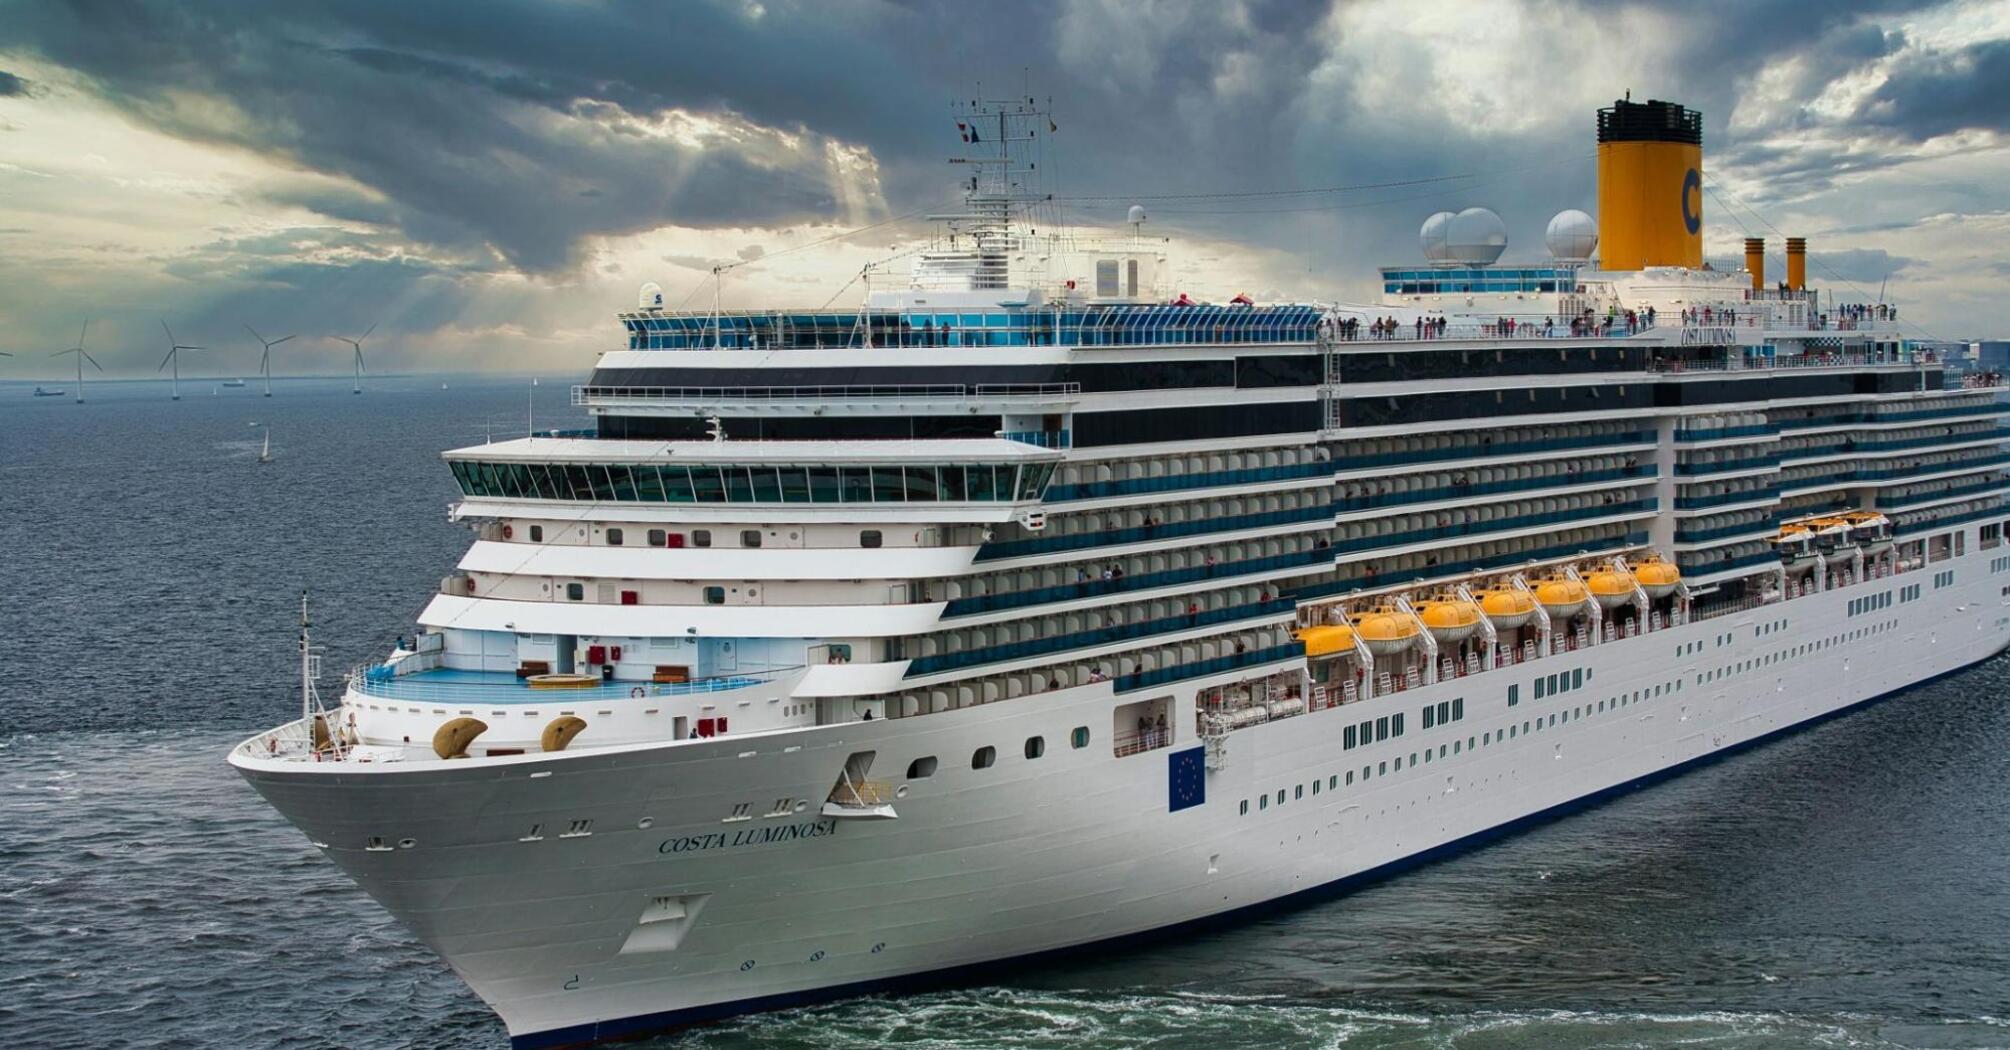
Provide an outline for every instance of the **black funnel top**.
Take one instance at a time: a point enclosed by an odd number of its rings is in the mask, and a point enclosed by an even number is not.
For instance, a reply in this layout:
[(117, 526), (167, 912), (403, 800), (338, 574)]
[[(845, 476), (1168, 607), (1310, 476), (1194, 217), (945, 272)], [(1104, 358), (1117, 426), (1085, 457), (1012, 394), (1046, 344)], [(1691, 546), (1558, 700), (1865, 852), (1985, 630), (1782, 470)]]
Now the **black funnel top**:
[(1598, 112), (1598, 139), (1599, 143), (1650, 141), (1681, 143), (1700, 146), (1702, 139), (1702, 119), (1700, 113), (1675, 103), (1656, 100), (1639, 103), (1623, 100)]

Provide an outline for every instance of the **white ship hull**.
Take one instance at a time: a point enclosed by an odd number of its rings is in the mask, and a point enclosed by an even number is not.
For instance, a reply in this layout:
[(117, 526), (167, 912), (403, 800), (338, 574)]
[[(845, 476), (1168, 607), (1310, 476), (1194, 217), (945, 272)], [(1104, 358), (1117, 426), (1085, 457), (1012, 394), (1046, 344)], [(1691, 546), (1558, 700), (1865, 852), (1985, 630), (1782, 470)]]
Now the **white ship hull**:
[[(1852, 617), (1850, 601), (1929, 579), (1921, 570), (1231, 732), (1220, 769), (1206, 771), (1204, 803), (1169, 812), (1170, 757), (1201, 747), (1185, 723), (1167, 749), (1113, 756), (1110, 683), (928, 716), (441, 767), (270, 765), (233, 758), (260, 792), (450, 964), (503, 1017), (519, 1047), (570, 1045), (927, 979), (956, 978), (958, 969), (1071, 949), (1327, 892), (1512, 825), (1694, 763), (1980, 661), (2010, 645), (2010, 606), (1988, 550), (1923, 566), (1957, 581)], [(941, 767), (894, 802), (895, 820), (826, 819), (818, 809), (847, 754), (874, 749), (886, 769), (932, 754)], [(1342, 727), (1407, 710), (1408, 733), (1374, 745), (1343, 750)], [(1581, 687), (1534, 701), (1530, 679), (1582, 668)], [(1463, 697), (1464, 720), (1425, 731), (1418, 708)], [(654, 901), (675, 897), (691, 918), (643, 924)], [(1000, 757), (990, 769), (971, 769), (971, 752), (990, 745)], [(1250, 673), (1178, 682), (1177, 695)], [(1023, 740), (1044, 737), (1044, 757), (1021, 758)], [(1091, 728), (1088, 747), (1068, 746), (1075, 726)], [(750, 818), (721, 820), (751, 801)]]

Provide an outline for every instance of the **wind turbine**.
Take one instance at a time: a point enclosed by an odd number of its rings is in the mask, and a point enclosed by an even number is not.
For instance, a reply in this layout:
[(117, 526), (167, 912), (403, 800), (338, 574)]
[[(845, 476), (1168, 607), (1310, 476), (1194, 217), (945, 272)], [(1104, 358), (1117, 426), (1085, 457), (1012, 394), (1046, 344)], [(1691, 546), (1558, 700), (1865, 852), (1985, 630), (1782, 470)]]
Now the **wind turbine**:
[(352, 393), (361, 394), (360, 381), (364, 366), (364, 362), (361, 345), (374, 331), (377, 324), (373, 323), (363, 336), (356, 339), (349, 339), (345, 337), (331, 337), (338, 341), (349, 343), (354, 350), (353, 359), (355, 375)]
[(270, 383), (271, 376), (270, 369), (270, 350), (274, 347), (297, 337), (291, 334), (276, 340), (267, 341), (258, 333), (247, 324), (245, 328), (262, 344), (263, 350), (260, 364), (260, 368), (264, 378), (264, 396), (269, 398), (271, 394)]
[(55, 352), (50, 356), (61, 356), (65, 354), (76, 354), (77, 374), (77, 386), (76, 403), (84, 403), (84, 373), (81, 365), (87, 360), (102, 373), (102, 366), (84, 348), (84, 339), (88, 329), (88, 319), (80, 330), (79, 343), (71, 348)]
[(173, 365), (171, 392), (171, 400), (179, 400), (178, 385), (178, 371), (179, 353), (183, 351), (198, 351), (206, 349), (199, 346), (179, 344), (163, 318), (161, 322), (170, 342), (170, 350), (157, 370), (157, 372)]

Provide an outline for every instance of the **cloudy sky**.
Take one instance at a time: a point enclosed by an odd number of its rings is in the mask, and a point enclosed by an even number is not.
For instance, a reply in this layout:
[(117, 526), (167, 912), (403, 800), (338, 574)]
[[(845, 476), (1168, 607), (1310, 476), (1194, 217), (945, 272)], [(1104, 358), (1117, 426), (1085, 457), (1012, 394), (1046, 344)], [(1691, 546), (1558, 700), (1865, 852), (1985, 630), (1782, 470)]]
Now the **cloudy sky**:
[[(38, 354), (69, 345), (88, 316), (93, 350), (117, 374), (153, 373), (165, 316), (183, 338), (229, 349), (223, 371), (247, 371), (258, 354), (243, 326), (299, 334), (288, 371), (341, 371), (347, 348), (324, 338), (379, 325), (372, 352), (386, 368), (581, 370), (619, 338), (611, 317), (645, 280), (707, 305), (713, 264), (740, 262), (721, 289), (728, 305), (822, 305), (867, 262), (894, 254), (924, 230), (898, 217), (954, 202), (952, 103), (975, 93), (1052, 96), (1057, 125), (1046, 170), (1069, 223), (1116, 226), (1132, 198), (1147, 202), (1156, 232), (1173, 237), (1181, 287), (1200, 295), (1369, 300), (1376, 265), (1416, 259), (1415, 228), (1429, 211), (1483, 204), (1507, 218), (1511, 255), (1537, 256), (1546, 218), (1566, 206), (1594, 210), (1593, 111), (1621, 94), (1680, 100), (1705, 114), (1708, 252), (1730, 260), (1746, 234), (1809, 236), (1816, 282), (1885, 292), (1932, 336), (2010, 335), (2010, 2), (1867, 0), (1572, 2), (1031, 0), (1027, 3), (553, 0), (281, 2), (265, 0), (0, 0), (0, 349), (0, 375), (54, 374)], [(865, 233), (783, 256), (783, 250), (880, 222)], [(1207, 195), (1378, 186), (1272, 197)]]

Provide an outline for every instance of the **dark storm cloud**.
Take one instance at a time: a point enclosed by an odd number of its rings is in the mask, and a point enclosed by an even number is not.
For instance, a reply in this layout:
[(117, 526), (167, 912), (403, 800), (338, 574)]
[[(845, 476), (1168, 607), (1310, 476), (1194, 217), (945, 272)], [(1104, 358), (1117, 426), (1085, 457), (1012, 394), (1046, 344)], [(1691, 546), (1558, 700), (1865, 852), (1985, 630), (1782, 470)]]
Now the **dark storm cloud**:
[(1898, 66), (1861, 112), (1864, 119), (1916, 141), (1967, 129), (2010, 131), (2010, 40), (1995, 40), (1976, 44), (1951, 53), (1928, 54)]

